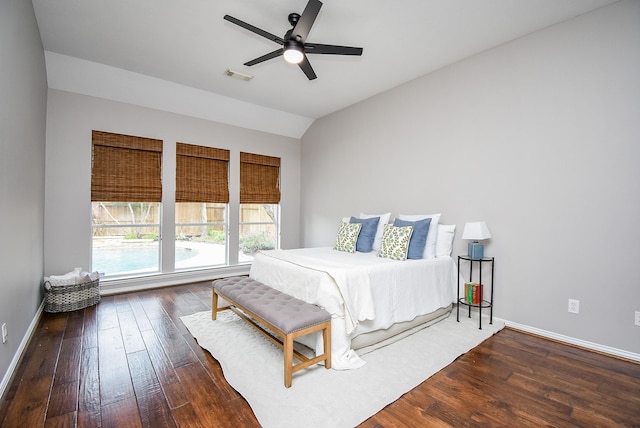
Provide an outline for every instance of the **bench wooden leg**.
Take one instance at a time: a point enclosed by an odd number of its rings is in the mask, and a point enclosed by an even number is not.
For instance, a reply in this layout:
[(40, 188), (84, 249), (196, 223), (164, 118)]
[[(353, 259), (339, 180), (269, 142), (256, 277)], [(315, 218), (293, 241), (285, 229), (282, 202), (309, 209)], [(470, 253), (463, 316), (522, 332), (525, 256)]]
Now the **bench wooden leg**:
[(292, 384), (293, 366), (293, 339), (291, 333), (285, 336), (283, 349), (284, 355), (284, 372), (285, 376), (284, 382), (286, 388), (290, 388)]
[(323, 337), (324, 353), (326, 357), (325, 362), (325, 368), (330, 370), (331, 366), (331, 322), (329, 322), (326, 327), (322, 331)]
[(212, 320), (216, 320), (217, 316), (218, 304), (218, 295), (214, 289), (212, 292)]

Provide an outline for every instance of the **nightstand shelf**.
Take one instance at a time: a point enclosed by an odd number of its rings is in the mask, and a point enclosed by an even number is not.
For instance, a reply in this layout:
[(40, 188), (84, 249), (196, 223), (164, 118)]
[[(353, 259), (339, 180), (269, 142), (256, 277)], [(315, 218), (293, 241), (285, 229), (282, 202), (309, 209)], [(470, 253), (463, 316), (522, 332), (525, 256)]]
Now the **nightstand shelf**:
[[(471, 308), (478, 308), (479, 322), (479, 329), (482, 329), (482, 309), (489, 309), (490, 313), (490, 324), (492, 324), (493, 312), (494, 272), (494, 257), (484, 257), (480, 259), (475, 259), (469, 256), (458, 256), (457, 268), (458, 276), (457, 298), (456, 302), (457, 310), (457, 320), (459, 323), (460, 309), (460, 305), (468, 306), (468, 317), (471, 318)], [(461, 280), (461, 261), (469, 261), (469, 282), (473, 281), (473, 276), (474, 264), (478, 266), (478, 282), (481, 288), (480, 295), (484, 297), (483, 289), (487, 290), (482, 281), (483, 263), (490, 263), (491, 273), (491, 278), (489, 300), (483, 299), (478, 303), (469, 303), (466, 296), (460, 298)]]

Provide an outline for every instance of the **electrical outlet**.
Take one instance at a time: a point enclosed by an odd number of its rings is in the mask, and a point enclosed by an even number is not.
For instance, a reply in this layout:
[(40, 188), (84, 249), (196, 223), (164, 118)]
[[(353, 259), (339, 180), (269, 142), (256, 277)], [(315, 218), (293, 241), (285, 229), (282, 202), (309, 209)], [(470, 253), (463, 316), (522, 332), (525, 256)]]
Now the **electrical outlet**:
[(640, 326), (640, 311), (635, 311), (635, 324), (636, 326)]
[(6, 323), (3, 323), (2, 326), (2, 343), (6, 343), (8, 334), (7, 330), (7, 326)]
[(571, 299), (569, 299), (568, 302), (568, 312), (571, 313), (575, 314), (579, 314), (579, 304), (580, 304), (579, 300)]

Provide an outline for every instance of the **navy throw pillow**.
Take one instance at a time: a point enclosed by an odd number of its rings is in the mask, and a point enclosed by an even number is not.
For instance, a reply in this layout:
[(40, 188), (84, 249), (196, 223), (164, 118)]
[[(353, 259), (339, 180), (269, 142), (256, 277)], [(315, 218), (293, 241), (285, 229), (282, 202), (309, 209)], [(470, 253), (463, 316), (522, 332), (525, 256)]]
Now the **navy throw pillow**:
[(362, 225), (361, 230), (358, 236), (356, 244), (356, 251), (361, 252), (371, 252), (375, 238), (380, 217), (375, 217), (366, 219), (362, 219), (351, 217), (350, 219), (350, 223), (361, 223)]

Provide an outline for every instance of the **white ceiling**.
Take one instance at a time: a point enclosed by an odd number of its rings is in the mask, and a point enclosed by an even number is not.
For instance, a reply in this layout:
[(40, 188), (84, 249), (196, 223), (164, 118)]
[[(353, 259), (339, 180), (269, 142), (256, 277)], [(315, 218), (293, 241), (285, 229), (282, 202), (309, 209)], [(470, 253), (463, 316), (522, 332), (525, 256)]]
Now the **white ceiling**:
[[(283, 120), (300, 119), (303, 129), (280, 133), (300, 137), (313, 120), (487, 49), (611, 3), (617, 0), (404, 0), (395, 2), (379, 0), (325, 0), (308, 38), (308, 42), (364, 47), (363, 57), (324, 55), (308, 55), (318, 78), (310, 82), (298, 67), (278, 58), (247, 68), (242, 63), (279, 48), (276, 44), (224, 20), (223, 15), (228, 14), (281, 37), (290, 28), (286, 18), (290, 12), (302, 13), (307, 0), (108, 0), (32, 0), (44, 48), (48, 52), (47, 65), (50, 87), (54, 76), (73, 76), (73, 68), (91, 62), (154, 78), (150, 81), (181, 85), (198, 94), (208, 94), (220, 104), (229, 116), (255, 115), (264, 112), (283, 114)], [(224, 75), (227, 68), (249, 73), (255, 77), (249, 82), (234, 79)]]

